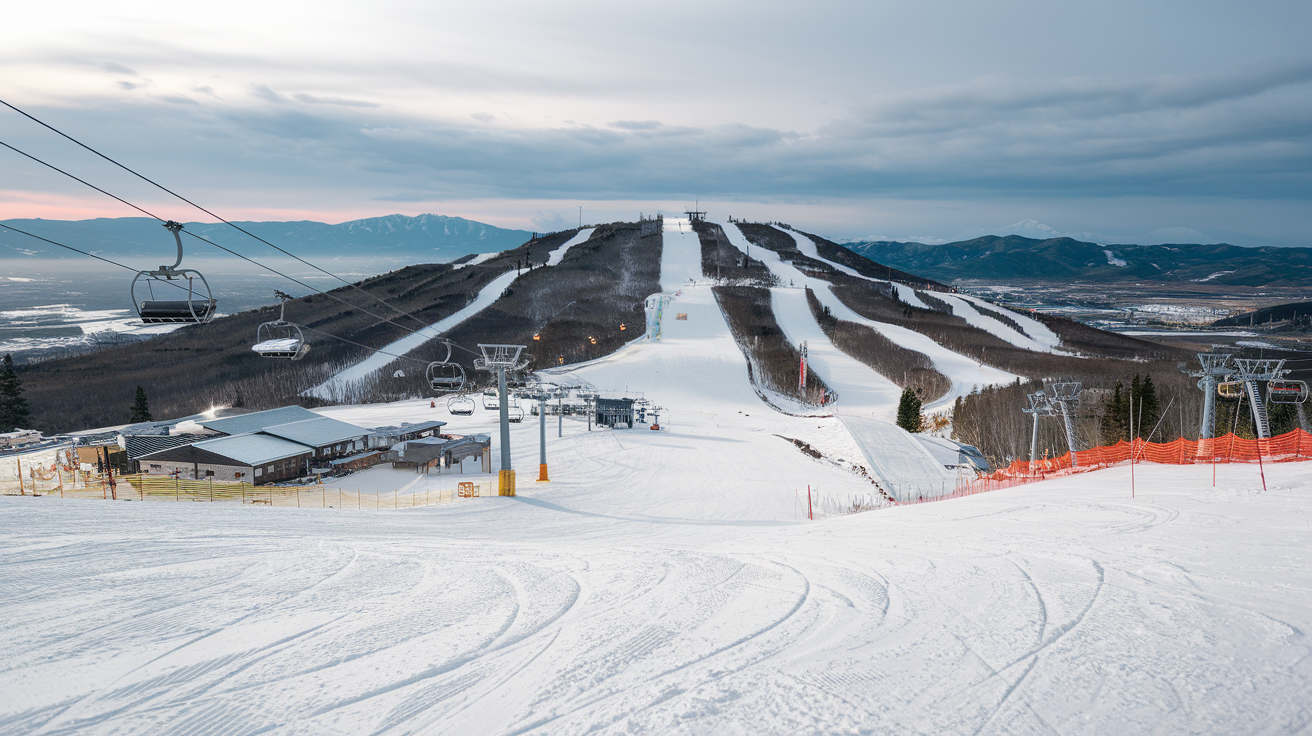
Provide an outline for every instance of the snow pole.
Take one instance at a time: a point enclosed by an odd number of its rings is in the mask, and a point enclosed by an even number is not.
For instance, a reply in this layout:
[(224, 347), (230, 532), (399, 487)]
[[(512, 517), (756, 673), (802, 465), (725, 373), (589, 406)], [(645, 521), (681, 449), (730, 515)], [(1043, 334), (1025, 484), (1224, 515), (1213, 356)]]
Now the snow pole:
[(813, 514), (812, 497), (811, 488), (808, 484), (808, 518), (813, 521)]
[(1261, 443), (1262, 439), (1261, 436), (1255, 440), (1257, 448), (1257, 452), (1259, 463), (1259, 469), (1262, 481), (1263, 491), (1266, 494), (1267, 490), (1265, 479), (1263, 464)]
[(1135, 442), (1133, 400), (1129, 404), (1130, 419), (1129, 417), (1130, 433), (1131, 474), (1131, 478), (1132, 500), (1135, 496), (1135, 483), (1134, 468), (1136, 460), (1135, 447)]

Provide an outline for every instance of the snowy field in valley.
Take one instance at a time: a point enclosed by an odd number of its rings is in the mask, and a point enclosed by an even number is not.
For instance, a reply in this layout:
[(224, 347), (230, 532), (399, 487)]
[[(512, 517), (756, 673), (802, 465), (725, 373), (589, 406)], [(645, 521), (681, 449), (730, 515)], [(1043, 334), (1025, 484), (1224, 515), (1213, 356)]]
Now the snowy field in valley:
[[(1312, 569), (1305, 553), (1312, 529), (1312, 464), (1267, 467), (1270, 491), (1262, 494), (1255, 466), (1221, 466), (1216, 490), (1208, 467), (1138, 467), (1139, 497), (1130, 499), (1128, 467), (959, 499), (806, 522), (788, 517), (735, 521), (689, 502), (676, 517), (630, 477), (576, 482), (571, 468), (549, 487), (526, 486), (522, 496), (400, 511), (299, 510), (192, 504), (0, 499), (4, 630), (0, 634), (0, 731), (7, 733), (578, 733), (582, 732), (799, 733), (1294, 733), (1306, 728), (1312, 672)], [(736, 496), (758, 492), (743, 482)]]

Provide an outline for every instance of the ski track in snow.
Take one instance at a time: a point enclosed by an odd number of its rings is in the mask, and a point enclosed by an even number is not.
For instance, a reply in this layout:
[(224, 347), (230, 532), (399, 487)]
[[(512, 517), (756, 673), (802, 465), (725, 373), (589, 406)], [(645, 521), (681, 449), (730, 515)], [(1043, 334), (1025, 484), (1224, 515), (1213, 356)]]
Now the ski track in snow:
[[(923, 407), (930, 412), (950, 408), (957, 397), (967, 395), (976, 387), (1014, 382), (1017, 375), (991, 367), (945, 348), (921, 333), (899, 326), (867, 319), (850, 309), (831, 292), (829, 282), (807, 276), (791, 265), (784, 262), (775, 251), (757, 247), (753, 251), (756, 259), (761, 261), (790, 288), (798, 289), (810, 287), (822, 305), (828, 306), (835, 317), (871, 327), (895, 343), (926, 355), (937, 370), (944, 374), (953, 384), (950, 392)], [(721, 223), (730, 243), (741, 249), (749, 247), (749, 243), (734, 223)]]
[[(948, 303), (956, 315), (961, 317), (969, 323), (1019, 347), (1040, 352), (1059, 352), (1060, 338), (1044, 324), (1030, 317), (968, 295), (935, 293), (935, 297)], [(854, 277), (881, 283), (891, 283), (901, 301), (914, 307), (930, 309), (928, 305), (919, 298), (913, 288), (900, 283), (868, 277), (851, 268), (826, 259), (820, 255), (814, 241), (800, 233), (782, 228), (774, 228), (792, 237), (802, 254), (828, 264), (841, 272)], [(976, 310), (976, 305), (1004, 314), (1016, 321), (1027, 334), (1022, 334), (1011, 327)]]
[(552, 252), (546, 264), (548, 266), (553, 266), (557, 265), (562, 261), (569, 249), (590, 239), (596, 228), (587, 228), (580, 231), (569, 240), (560, 246)]
[(384, 346), (364, 360), (336, 374), (325, 382), (306, 391), (306, 395), (331, 398), (333, 389), (344, 390), (357, 383), (396, 360), (396, 356), (403, 356), (461, 324), (495, 302), (501, 294), (518, 276), (517, 271), (510, 271), (497, 277), (481, 290), (473, 302), (457, 312), (417, 332), (408, 335)]
[[(945, 502), (866, 513), (809, 524), (725, 525), (715, 507), (684, 504), (685, 524), (640, 518), (671, 486), (660, 473), (619, 474), (633, 456), (584, 481), (568, 470), (599, 435), (576, 425), (551, 486), (524, 486), (522, 497), (391, 512), (0, 497), (0, 608), (9, 624), (0, 634), (0, 730), (9, 733), (268, 733), (891, 732), (1288, 733), (1306, 726), (1306, 691), (1312, 684), (1312, 571), (1300, 562), (1312, 509), (1312, 464), (1290, 463), (1267, 468), (1271, 491), (1261, 494), (1255, 467), (1221, 466), (1216, 490), (1208, 467), (1138, 466), (1139, 498), (1129, 499), (1129, 469), (1123, 467)], [(764, 490), (717, 470), (724, 493), (745, 501)], [(631, 520), (578, 512), (586, 506), (633, 514)], [(624, 433), (626, 447), (661, 433)]]

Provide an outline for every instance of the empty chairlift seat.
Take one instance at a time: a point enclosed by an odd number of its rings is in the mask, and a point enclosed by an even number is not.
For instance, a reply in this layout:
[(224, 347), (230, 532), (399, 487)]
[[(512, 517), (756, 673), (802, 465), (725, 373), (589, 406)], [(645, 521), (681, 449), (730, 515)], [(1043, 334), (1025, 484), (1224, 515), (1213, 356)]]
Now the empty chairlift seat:
[(143, 322), (148, 324), (165, 323), (207, 323), (214, 315), (216, 308), (216, 302), (212, 300), (144, 300), (139, 303), (139, 315)]
[[(134, 307), (143, 323), (150, 324), (169, 323), (205, 323), (210, 321), (216, 313), (217, 303), (207, 282), (201, 273), (193, 269), (179, 268), (183, 257), (183, 248), (180, 236), (181, 224), (171, 221), (163, 224), (175, 237), (177, 248), (177, 260), (170, 266), (161, 266), (154, 270), (138, 272), (129, 289)], [(172, 296), (185, 294), (186, 299), (160, 299), (156, 294), (157, 285), (166, 294)], [(138, 296), (137, 288), (144, 287), (144, 298)]]

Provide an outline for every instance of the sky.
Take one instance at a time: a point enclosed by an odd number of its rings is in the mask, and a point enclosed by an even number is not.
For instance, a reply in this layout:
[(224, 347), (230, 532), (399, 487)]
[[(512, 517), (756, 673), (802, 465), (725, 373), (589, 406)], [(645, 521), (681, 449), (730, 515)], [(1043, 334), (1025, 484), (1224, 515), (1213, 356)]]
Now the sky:
[[(227, 2), (220, 6), (155, 2), (55, 2), (8, 7), (0, 33), (0, 97), (230, 219), (343, 221), (377, 215), (436, 213), (529, 230), (555, 230), (584, 222), (602, 222), (699, 205), (712, 215), (783, 221), (829, 237), (943, 240), (1008, 229), (1076, 235), (1111, 242), (1227, 241), (1245, 245), (1312, 245), (1308, 232), (1312, 177), (1312, 2), (880, 2), (666, 2), (658, 5), (605, 2)], [(0, 148), (0, 218), (79, 219), (140, 214), (78, 183)], [(0, 106), (0, 139), (165, 217), (193, 221), (207, 218)]]

